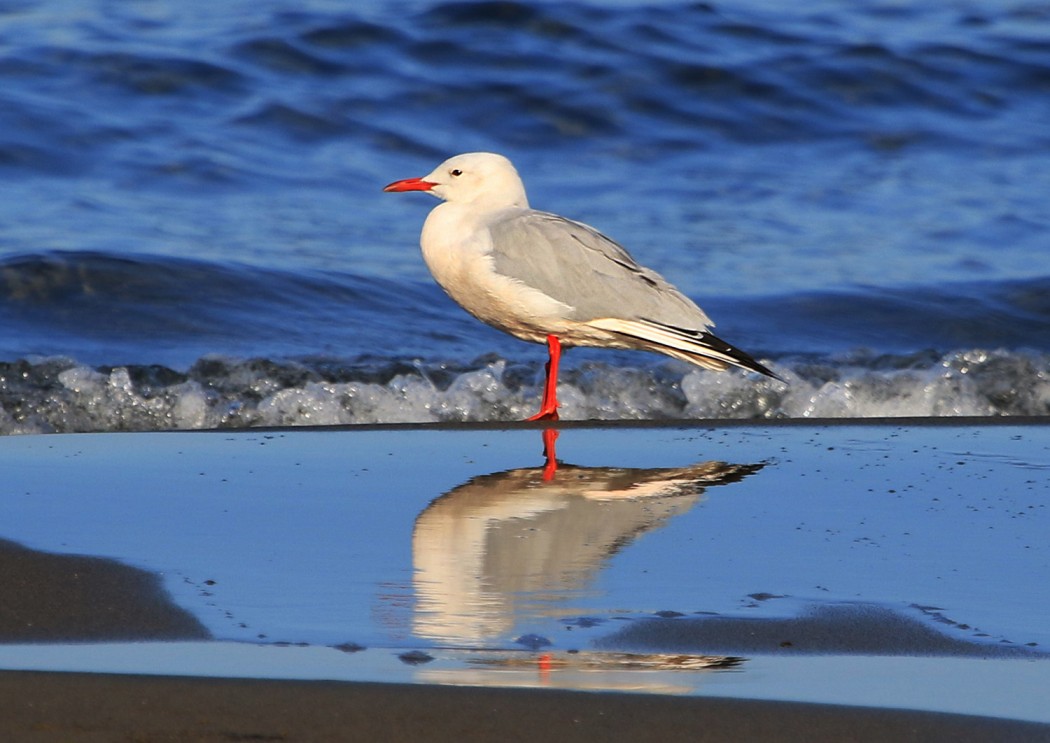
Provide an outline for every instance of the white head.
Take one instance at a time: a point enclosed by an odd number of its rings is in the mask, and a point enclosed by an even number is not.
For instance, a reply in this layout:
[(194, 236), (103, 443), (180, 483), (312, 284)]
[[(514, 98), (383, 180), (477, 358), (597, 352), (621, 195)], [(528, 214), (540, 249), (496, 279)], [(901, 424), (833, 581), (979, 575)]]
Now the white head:
[(498, 209), (512, 207), (528, 207), (528, 202), (522, 182), (512, 163), (502, 155), (481, 152), (461, 154), (448, 159), (423, 178), (412, 178), (393, 182), (383, 189), (388, 192), (415, 191), (425, 191), (450, 203), (469, 204), (479, 209)]

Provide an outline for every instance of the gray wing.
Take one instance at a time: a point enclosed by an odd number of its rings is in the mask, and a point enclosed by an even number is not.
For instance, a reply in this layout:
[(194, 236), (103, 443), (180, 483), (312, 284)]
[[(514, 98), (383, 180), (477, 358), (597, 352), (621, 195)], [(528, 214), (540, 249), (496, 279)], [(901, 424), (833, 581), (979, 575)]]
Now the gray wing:
[(623, 247), (591, 227), (550, 213), (524, 209), (511, 211), (490, 226), (493, 242), (494, 267), (497, 272), (522, 282), (575, 309), (570, 319), (584, 322), (599, 318), (618, 318), (653, 321), (681, 328), (702, 329), (714, 325), (703, 311), (656, 272), (639, 265)]

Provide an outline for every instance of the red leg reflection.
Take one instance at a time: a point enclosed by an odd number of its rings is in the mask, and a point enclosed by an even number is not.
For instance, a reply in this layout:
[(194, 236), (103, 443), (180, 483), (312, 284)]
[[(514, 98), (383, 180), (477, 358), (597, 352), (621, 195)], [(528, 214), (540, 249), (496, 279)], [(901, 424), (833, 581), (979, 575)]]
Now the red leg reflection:
[(559, 433), (557, 429), (547, 428), (542, 433), (544, 449), (545, 464), (543, 474), (543, 480), (548, 481), (552, 480), (556, 474), (557, 466), (555, 447), (555, 443), (558, 437)]
[(550, 653), (545, 653), (538, 658), (538, 665), (540, 680), (545, 683), (550, 681), (550, 678), (552, 666), (552, 657)]
[(527, 421), (550, 420), (559, 420), (557, 409), (558, 405), (556, 397), (558, 370), (561, 353), (561, 345), (558, 337), (552, 334), (547, 336), (549, 359), (546, 365), (546, 375), (544, 391), (539, 412), (525, 420)]

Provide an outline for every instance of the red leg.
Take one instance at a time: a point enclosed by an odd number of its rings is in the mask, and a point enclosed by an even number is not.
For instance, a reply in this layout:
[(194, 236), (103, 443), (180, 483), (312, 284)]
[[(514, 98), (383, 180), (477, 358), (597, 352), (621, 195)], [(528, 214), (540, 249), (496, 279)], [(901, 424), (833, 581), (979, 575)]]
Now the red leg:
[(558, 405), (556, 395), (558, 369), (561, 353), (561, 345), (557, 336), (552, 334), (547, 336), (549, 359), (546, 365), (546, 375), (544, 391), (539, 412), (525, 420), (529, 421), (550, 420), (559, 420), (557, 411)]

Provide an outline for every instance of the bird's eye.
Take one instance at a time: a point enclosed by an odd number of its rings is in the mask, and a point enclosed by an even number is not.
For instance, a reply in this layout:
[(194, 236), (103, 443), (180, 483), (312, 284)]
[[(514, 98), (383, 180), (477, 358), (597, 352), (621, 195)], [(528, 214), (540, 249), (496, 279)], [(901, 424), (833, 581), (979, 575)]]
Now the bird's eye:
[(458, 169), (452, 169), (449, 174), (453, 177), (457, 177), (461, 175), (462, 175), (462, 170)]

